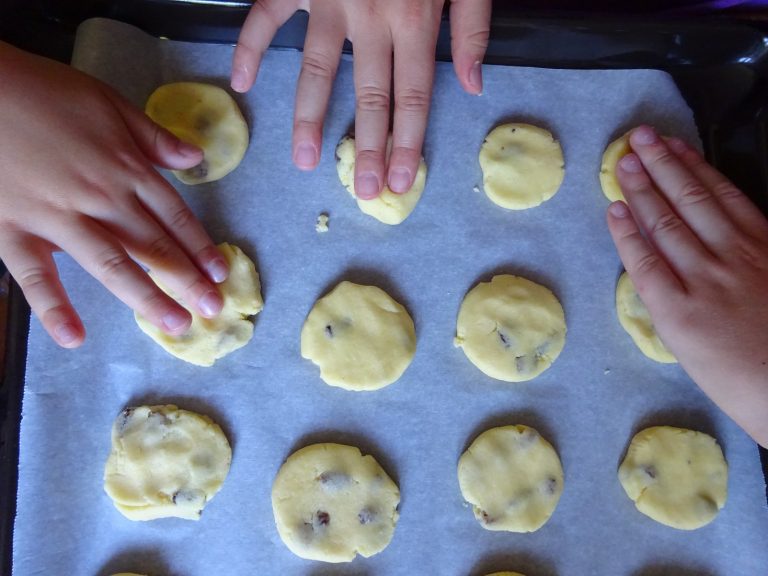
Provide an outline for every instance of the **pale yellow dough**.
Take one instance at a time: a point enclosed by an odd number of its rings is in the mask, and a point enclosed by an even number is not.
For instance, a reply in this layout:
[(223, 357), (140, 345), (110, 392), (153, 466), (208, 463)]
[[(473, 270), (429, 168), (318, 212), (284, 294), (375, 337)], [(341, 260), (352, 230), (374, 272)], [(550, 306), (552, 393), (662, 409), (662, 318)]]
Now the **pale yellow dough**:
[[(373, 217), (386, 224), (395, 225), (399, 224), (409, 216), (420, 199), (425, 186), (427, 171), (427, 165), (422, 157), (411, 190), (403, 194), (395, 194), (386, 185), (377, 198), (370, 200), (359, 199), (355, 194), (354, 185), (355, 157), (355, 139), (346, 135), (339, 143), (336, 149), (337, 170), (340, 181), (351, 195), (356, 199), (359, 209), (364, 213)], [(391, 146), (391, 137), (389, 138), (388, 153)]]
[(475, 517), (483, 528), (494, 531), (533, 532), (542, 527), (552, 515), (563, 491), (563, 470), (557, 454), (552, 446), (534, 429), (523, 425), (514, 425), (489, 429), (479, 435), (460, 458), (458, 466), (458, 477), (462, 495), (472, 506)]
[(236, 168), (244, 157), (249, 141), (248, 127), (239, 108), (233, 98), (222, 88), (209, 84), (190, 82), (180, 82), (160, 86), (150, 96), (145, 107), (146, 114), (158, 124), (167, 129), (183, 141), (194, 144), (204, 150), (204, 159), (200, 164), (190, 169), (172, 171), (178, 179), (187, 184), (198, 184), (218, 180)]
[(628, 274), (624, 272), (619, 278), (616, 289), (616, 301), (617, 315), (621, 324), (645, 356), (661, 363), (677, 363), (676, 359), (658, 337), (647, 309), (640, 298)]
[(549, 367), (559, 355), (564, 347), (566, 330), (564, 312), (558, 300), (547, 288), (521, 277), (509, 275), (500, 275), (492, 278), (491, 283), (480, 283), (467, 293), (459, 311), (454, 345), (462, 348), (468, 359), (485, 374), (496, 379), (511, 382), (527, 381), (537, 376)]
[(321, 378), (328, 384), (351, 390), (375, 390), (388, 385), (398, 380), (410, 363), (415, 353), (416, 339), (413, 321), (405, 308), (378, 287), (360, 285), (344, 281), (315, 303), (306, 320), (301, 332), (301, 356), (319, 365)]
[(711, 522), (726, 503), (727, 496), (728, 468), (721, 449), (714, 438), (701, 432), (665, 426), (646, 428), (634, 436), (619, 470), (618, 477), (622, 486), (639, 511), (658, 522), (677, 529), (688, 530), (697, 529)]
[(106, 463), (104, 475), (104, 488), (118, 510), (130, 520), (149, 520), (166, 517), (175, 517), (193, 520), (199, 519), (203, 509), (220, 489), (228, 473), (231, 460), (231, 448), (221, 428), (208, 417), (170, 405), (142, 406), (125, 409), (116, 420), (112, 429), (112, 450)]
[(480, 151), (479, 160), (483, 174), (483, 185), (486, 195), (496, 204), (507, 209), (520, 210), (537, 206), (554, 196), (560, 187), (564, 177), (564, 160), (560, 144), (549, 131), (529, 124), (509, 123), (494, 128), (486, 137)]
[(399, 489), (370, 454), (363, 456), (358, 448), (345, 445), (327, 443), (307, 446), (292, 454), (281, 468), (274, 482), (272, 492), (272, 506), (279, 535), (288, 548), (300, 558), (330, 562), (349, 562), (358, 554), (368, 557), (381, 552), (391, 541), (399, 515), (397, 510), (400, 499)]
[[(219, 315), (210, 319), (202, 317), (193, 310), (187, 308), (192, 316), (192, 324), (188, 331), (180, 336), (170, 336), (138, 314), (134, 315), (138, 326), (170, 354), (188, 362), (200, 366), (212, 366), (215, 361), (246, 345), (252, 337), (254, 326), (250, 317), (259, 313), (263, 307), (263, 302), (260, 292), (259, 276), (252, 261), (237, 247), (223, 242), (218, 247), (229, 264), (230, 270), (229, 277), (218, 288), (224, 300), (224, 307)], [(179, 298), (158, 282), (159, 287), (178, 301)]]
[(605, 196), (611, 201), (625, 200), (624, 196), (616, 176), (616, 169), (618, 161), (632, 151), (629, 143), (630, 131), (610, 143), (605, 150), (602, 160), (600, 174), (600, 181), (602, 190)]

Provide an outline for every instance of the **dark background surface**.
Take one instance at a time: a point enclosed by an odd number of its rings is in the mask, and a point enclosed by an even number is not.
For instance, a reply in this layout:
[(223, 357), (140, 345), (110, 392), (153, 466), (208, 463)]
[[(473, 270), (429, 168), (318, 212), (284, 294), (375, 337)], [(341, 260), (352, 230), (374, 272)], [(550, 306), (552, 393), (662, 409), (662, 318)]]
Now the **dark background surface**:
[[(495, 2), (490, 45), (485, 63), (561, 68), (656, 68), (670, 72), (693, 110), (707, 157), (742, 189), (768, 214), (768, 131), (766, 124), (768, 101), (768, 25), (756, 14), (729, 12), (705, 15), (668, 9), (676, 2), (646, 1), (629, 9), (620, 2), (592, 2), (589, 14), (579, 10), (583, 2)], [(154, 35), (179, 40), (234, 43), (249, 6), (247, 2), (225, 6), (212, 0), (207, 6), (175, 0), (85, 0), (78, 2), (57, 2), (53, 0), (0, 0), (0, 38), (21, 48), (65, 62), (69, 60), (78, 23), (93, 16), (109, 17), (135, 25)], [(0, 574), (10, 574), (12, 533), (15, 506), (19, 432), (29, 312), (18, 288), (12, 284), (7, 304), (6, 344), (5, 354), (0, 347), (0, 548)], [(301, 48), (308, 16), (299, 12), (275, 37), (274, 46)], [(447, 20), (444, 15), (436, 55), (441, 60), (450, 60), (450, 37)], [(761, 450), (764, 472), (768, 473), (768, 452)], [(664, 7), (664, 14), (653, 14)]]

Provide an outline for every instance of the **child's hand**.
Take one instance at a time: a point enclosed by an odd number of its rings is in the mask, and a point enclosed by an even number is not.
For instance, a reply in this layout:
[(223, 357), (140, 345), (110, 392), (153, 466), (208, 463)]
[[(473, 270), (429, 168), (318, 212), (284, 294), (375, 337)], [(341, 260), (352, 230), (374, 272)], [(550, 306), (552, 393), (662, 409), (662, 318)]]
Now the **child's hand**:
[(0, 256), (23, 290), (29, 304), (53, 339), (63, 347), (77, 347), (84, 339), (84, 328), (58, 277), (51, 252), (63, 249), (127, 305), (170, 334), (184, 333), (192, 321), (188, 312), (159, 290), (133, 257), (157, 273), (156, 277), (207, 318), (218, 314), (223, 303), (214, 283), (224, 280), (228, 273), (226, 262), (180, 196), (154, 169), (152, 164), (181, 169), (192, 167), (202, 160), (201, 150), (185, 144), (155, 124), (106, 85), (62, 64), (28, 54), (0, 42), (0, 227)]
[[(410, 189), (418, 168), (426, 128), (434, 76), (436, 43), (444, 0), (257, 0), (244, 24), (233, 59), (231, 88), (244, 93), (253, 85), (262, 56), (278, 28), (298, 9), (311, 11), (302, 67), (297, 87), (292, 146), (294, 163), (302, 170), (312, 170), (319, 162), (323, 122), (345, 37), (353, 43), (356, 99), (355, 138), (357, 153), (355, 168), (355, 191), (362, 199), (377, 197), (386, 182), (394, 192), (403, 193)], [(466, 92), (478, 94), (482, 91), (481, 63), (487, 46), (490, 20), (491, 0), (453, 0), (450, 13), (454, 69)], [(394, 74), (394, 104), (393, 145), (385, 177), (387, 135), (389, 131), (390, 97)]]
[(680, 140), (674, 138), (665, 143), (650, 127), (642, 126), (633, 131), (630, 142), (634, 152), (620, 160), (617, 174), (629, 207), (618, 201), (609, 207), (608, 224), (622, 260), (653, 320), (660, 337), (692, 378), (708, 396), (763, 446), (768, 446), (768, 221), (744, 194), (704, 160), (700, 154)]

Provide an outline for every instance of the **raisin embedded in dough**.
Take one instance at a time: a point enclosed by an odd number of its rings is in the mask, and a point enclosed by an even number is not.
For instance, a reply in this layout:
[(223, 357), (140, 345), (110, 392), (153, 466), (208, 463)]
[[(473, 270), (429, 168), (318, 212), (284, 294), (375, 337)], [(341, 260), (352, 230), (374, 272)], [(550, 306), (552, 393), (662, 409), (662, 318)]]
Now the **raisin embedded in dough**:
[(462, 348), (467, 358), (485, 374), (496, 379), (511, 382), (527, 381), (539, 375), (555, 361), (564, 347), (566, 330), (564, 312), (558, 300), (547, 288), (521, 277), (509, 275), (500, 275), (492, 278), (491, 282), (478, 284), (467, 293), (459, 310), (454, 345)]
[(479, 435), (459, 459), (458, 476), (462, 496), (472, 505), (474, 516), (483, 528), (494, 531), (533, 532), (542, 527), (553, 513), (563, 490), (563, 470), (555, 449), (534, 429), (521, 424), (490, 429)]
[(370, 454), (363, 456), (357, 447), (326, 443), (307, 446), (292, 454), (281, 467), (273, 484), (272, 495), (273, 512), (279, 535), (288, 548), (300, 558), (330, 562), (350, 562), (358, 554), (368, 557), (380, 552), (390, 543), (399, 517), (398, 508), (400, 497), (398, 488)]
[(150, 96), (145, 107), (146, 115), (182, 140), (200, 147), (205, 155), (200, 165), (184, 170), (174, 170), (173, 174), (185, 184), (198, 184), (218, 180), (236, 168), (244, 157), (249, 141), (248, 127), (239, 108), (233, 98), (222, 88), (208, 84), (192, 82), (179, 82), (160, 86)]
[(562, 150), (559, 143), (549, 131), (529, 124), (509, 123), (494, 128), (486, 137), (480, 150), (479, 159), (483, 174), (483, 188), (489, 199), (503, 208), (519, 210), (535, 207), (554, 196), (561, 186), (564, 176), (564, 160)]
[(301, 332), (301, 356), (319, 365), (321, 378), (328, 384), (351, 390), (373, 390), (381, 388), (398, 380), (410, 363), (415, 353), (416, 339), (413, 321), (405, 308), (378, 287), (360, 285), (345, 280), (315, 303), (306, 320)]
[[(246, 345), (252, 338), (254, 327), (251, 317), (259, 313), (263, 307), (259, 277), (254, 264), (238, 247), (223, 242), (218, 248), (227, 261), (230, 271), (228, 279), (217, 286), (225, 303), (222, 310), (215, 318), (206, 318), (201, 316), (194, 310), (187, 308), (192, 317), (192, 324), (187, 332), (179, 336), (169, 335), (136, 313), (135, 319), (139, 327), (169, 353), (185, 361), (200, 366), (212, 366), (215, 361)], [(184, 306), (182, 302), (164, 286), (158, 282), (158, 286)]]
[(618, 318), (622, 326), (645, 356), (661, 363), (677, 363), (676, 358), (666, 347), (658, 336), (654, 327), (649, 313), (639, 296), (629, 275), (625, 271), (619, 278), (616, 289), (616, 305)]
[(626, 493), (635, 503), (638, 510), (659, 523), (682, 530), (695, 530), (713, 521), (727, 501), (728, 468), (721, 449), (714, 438), (702, 432), (666, 426), (658, 426), (642, 430), (633, 437), (618, 473), (619, 480)]
[(208, 417), (170, 405), (127, 407), (117, 418), (112, 429), (112, 449), (105, 466), (104, 488), (118, 510), (130, 520), (149, 520), (166, 517), (176, 517), (193, 520), (199, 520), (203, 509), (220, 489), (228, 473), (231, 460), (231, 448), (221, 428)]
[[(370, 200), (359, 199), (355, 194), (354, 185), (355, 157), (355, 139), (350, 136), (345, 136), (339, 143), (336, 149), (337, 171), (340, 180), (350, 194), (356, 199), (358, 206), (362, 212), (373, 217), (386, 224), (397, 225), (404, 221), (411, 213), (420, 199), (425, 186), (427, 171), (426, 163), (422, 157), (412, 186), (410, 190), (402, 194), (393, 193), (386, 185), (379, 196)], [(390, 135), (387, 151), (387, 156), (391, 147), (391, 137)]]

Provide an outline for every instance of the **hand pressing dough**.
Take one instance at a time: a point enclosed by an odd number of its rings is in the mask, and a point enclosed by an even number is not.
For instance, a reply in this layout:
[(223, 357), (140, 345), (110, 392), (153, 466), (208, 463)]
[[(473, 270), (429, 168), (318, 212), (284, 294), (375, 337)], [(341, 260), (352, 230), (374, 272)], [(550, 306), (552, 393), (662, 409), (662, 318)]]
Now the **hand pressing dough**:
[(231, 448), (221, 428), (208, 417), (181, 409), (173, 405), (156, 406), (142, 406), (125, 409), (116, 420), (112, 429), (112, 449), (105, 466), (104, 487), (116, 507), (123, 515), (132, 520), (149, 520), (166, 517), (176, 517), (198, 521), (204, 507), (220, 489), (228, 473), (231, 460)]
[(289, 549), (300, 558), (330, 562), (349, 562), (358, 554), (368, 557), (381, 552), (391, 541), (399, 515), (397, 510), (400, 499), (399, 489), (371, 455), (363, 456), (357, 447), (327, 443), (307, 446), (291, 455), (281, 468), (273, 484), (272, 503), (275, 520), (280, 537)]
[(625, 200), (624, 196), (616, 176), (616, 169), (618, 161), (632, 151), (630, 146), (629, 139), (631, 130), (609, 144), (606, 149), (603, 156), (600, 173), (600, 179), (601, 187), (605, 196), (612, 202), (621, 200)]
[(658, 522), (677, 529), (692, 530), (704, 526), (712, 521), (725, 504), (727, 496), (728, 468), (721, 449), (714, 438), (701, 432), (665, 426), (646, 428), (633, 437), (618, 473), (620, 483), (639, 511)]
[(145, 112), (153, 121), (167, 129), (182, 140), (200, 147), (204, 152), (204, 158), (200, 164), (190, 169), (173, 171), (174, 175), (185, 184), (199, 184), (220, 179), (236, 168), (244, 157), (249, 141), (248, 127), (239, 108), (234, 100), (224, 89), (209, 84), (190, 82), (181, 82), (162, 85), (153, 92), (146, 103)]
[(378, 287), (360, 285), (344, 281), (315, 303), (306, 320), (301, 332), (301, 356), (319, 365), (321, 378), (328, 384), (351, 390), (375, 390), (388, 385), (398, 380), (410, 363), (415, 353), (416, 343), (414, 324), (406, 309)]
[[(370, 200), (359, 199), (356, 195), (354, 188), (355, 156), (355, 139), (346, 135), (339, 143), (336, 149), (337, 170), (340, 181), (351, 195), (356, 199), (358, 206), (362, 212), (369, 215), (386, 224), (397, 225), (406, 219), (411, 213), (420, 199), (425, 186), (427, 171), (426, 163), (422, 157), (411, 189), (403, 194), (395, 194), (386, 185), (377, 198)], [(392, 141), (390, 136), (387, 149), (388, 158)]]
[(545, 287), (518, 276), (500, 275), (493, 277), (490, 283), (480, 283), (467, 293), (458, 314), (455, 345), (462, 348), (468, 359), (484, 373), (493, 378), (509, 382), (518, 382), (530, 380), (546, 370), (560, 354), (564, 346), (566, 330), (564, 312), (557, 298)]
[(619, 278), (616, 289), (616, 303), (617, 313), (620, 323), (644, 355), (660, 363), (677, 363), (676, 359), (658, 337), (647, 309), (640, 298), (628, 274), (624, 272)]
[(474, 515), (483, 528), (494, 531), (533, 532), (542, 527), (553, 513), (563, 489), (563, 470), (559, 459), (553, 447), (534, 429), (523, 425), (515, 425), (489, 429), (478, 436), (459, 460), (458, 477), (462, 495), (473, 507)]
[(486, 137), (480, 151), (479, 160), (483, 174), (483, 185), (486, 195), (496, 204), (507, 209), (520, 210), (537, 206), (554, 196), (560, 187), (564, 177), (564, 160), (560, 144), (549, 131), (529, 124), (509, 123), (494, 128)]
[[(246, 345), (252, 337), (254, 326), (249, 317), (257, 314), (263, 309), (263, 301), (260, 292), (259, 276), (252, 261), (237, 247), (223, 242), (218, 247), (229, 264), (230, 270), (229, 278), (217, 286), (224, 300), (224, 306), (220, 314), (214, 318), (206, 319), (187, 307), (192, 317), (192, 324), (188, 331), (180, 336), (170, 336), (136, 313), (135, 318), (139, 327), (169, 353), (190, 363), (200, 366), (212, 366), (215, 361)], [(179, 298), (154, 279), (159, 287), (183, 305)]]

